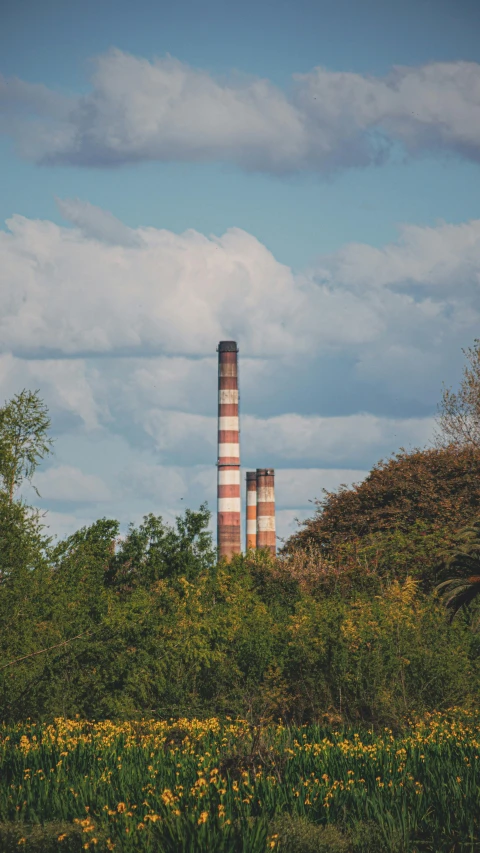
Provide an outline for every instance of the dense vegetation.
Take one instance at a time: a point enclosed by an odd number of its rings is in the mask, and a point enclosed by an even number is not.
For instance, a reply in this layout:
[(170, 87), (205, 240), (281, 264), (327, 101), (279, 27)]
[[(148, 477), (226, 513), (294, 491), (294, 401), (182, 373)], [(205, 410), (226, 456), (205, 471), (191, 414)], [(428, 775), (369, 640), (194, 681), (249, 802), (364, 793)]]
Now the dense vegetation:
[(207, 531), (208, 513), (204, 507), (197, 513), (187, 510), (173, 530), (151, 515), (114, 547), (117, 523), (103, 519), (53, 547), (43, 542), (34, 522), (19, 530), (20, 519), (14, 519), (9, 532), (15, 540), (14, 558), (0, 588), (1, 637), (3, 668), (0, 672), (0, 709), (4, 720), (12, 722), (29, 717), (39, 720), (78, 714), (88, 718), (228, 714), (279, 717), (301, 723), (327, 715), (397, 726), (407, 714), (474, 702), (479, 690), (478, 639), (463, 617), (448, 624), (443, 606), (411, 579), (385, 581), (368, 566), (356, 562), (342, 572), (324, 561), (307, 585), (301, 572), (295, 577), (299, 559), (290, 572), (288, 560), (274, 561), (263, 554), (236, 557), (229, 565), (216, 563)]
[[(412, 746), (412, 721), (456, 707), (466, 714), (479, 703), (480, 681), (479, 591), (480, 587), (480, 443), (451, 440), (430, 450), (403, 451), (375, 466), (363, 484), (329, 493), (276, 559), (260, 551), (218, 563), (211, 542), (208, 507), (185, 511), (171, 527), (152, 514), (121, 537), (117, 520), (103, 518), (56, 544), (44, 534), (39, 514), (18, 499), (19, 490), (51, 448), (48, 412), (36, 393), (22, 392), (0, 410), (0, 718), (3, 722), (4, 777), (13, 788), (0, 790), (1, 820), (20, 822), (0, 826), (1, 849), (17, 848), (23, 830), (31, 850), (63, 849), (76, 850), (84, 829), (79, 819), (98, 824), (104, 850), (110, 831), (104, 805), (126, 833), (118, 803), (144, 808), (139, 792), (146, 783), (143, 746), (160, 737), (149, 758), (164, 788), (171, 790), (174, 764), (188, 789), (195, 762), (223, 761), (230, 823), (213, 839), (212, 821), (199, 824), (195, 809), (184, 812), (179, 825), (162, 824), (162, 846), (150, 848), (148, 839), (161, 829), (149, 820), (144, 849), (173, 850), (295, 850), (382, 851), (397, 838), (399, 850), (456, 850), (451, 844), (478, 844), (477, 724), (472, 718), (458, 734)], [(254, 793), (243, 810), (230, 799), (238, 770), (251, 774)], [(323, 773), (337, 785), (332, 803), (325, 803), (327, 781), (319, 782), (315, 808), (304, 809), (307, 776), (320, 780)], [(446, 391), (451, 436), (467, 424), (460, 406), (471, 406)], [(27, 823), (47, 819), (56, 827), (76, 817), (76, 828), (44, 836)], [(63, 725), (75, 742), (66, 769), (58, 743)], [(365, 756), (343, 754), (341, 745), (358, 742), (365, 745)], [(450, 620), (436, 588), (447, 579), (447, 602), (456, 618)], [(400, 760), (409, 784), (395, 784), (394, 756)], [(320, 742), (333, 744), (322, 757), (322, 774), (313, 758)], [(92, 731), (109, 732), (107, 745), (92, 745)], [(54, 736), (47, 753), (34, 747), (33, 731), (39, 744)], [(371, 832), (354, 829), (360, 820), (373, 820)], [(312, 747), (306, 756), (295, 745), (305, 739)], [(300, 772), (305, 787), (291, 799)], [(232, 741), (225, 727), (228, 717), (236, 733)], [(254, 753), (262, 768), (262, 778), (255, 776)], [(185, 718), (170, 729), (161, 721)], [(362, 766), (374, 754), (380, 766)], [(103, 791), (104, 772), (114, 787)], [(190, 738), (187, 718), (200, 737)], [(125, 839), (117, 850), (130, 850)]]

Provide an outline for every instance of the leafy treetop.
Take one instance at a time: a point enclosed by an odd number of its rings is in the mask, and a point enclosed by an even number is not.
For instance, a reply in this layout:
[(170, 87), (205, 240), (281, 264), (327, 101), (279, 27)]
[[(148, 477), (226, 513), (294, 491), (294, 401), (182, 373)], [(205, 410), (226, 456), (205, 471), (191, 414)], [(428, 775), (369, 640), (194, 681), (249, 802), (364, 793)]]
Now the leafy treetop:
[(474, 517), (480, 505), (480, 448), (449, 446), (424, 450), (417, 449), (409, 453), (403, 448), (390, 459), (379, 461), (364, 481), (349, 488), (343, 484), (335, 493), (324, 489), (325, 497), (317, 501), (316, 515), (304, 522), (301, 529), (288, 540), (285, 547), (286, 552), (291, 552), (297, 548), (313, 545), (328, 549), (331, 545), (356, 537), (364, 537), (375, 532), (400, 531), (406, 533), (416, 524), (422, 523), (431, 529), (445, 528), (454, 532)]

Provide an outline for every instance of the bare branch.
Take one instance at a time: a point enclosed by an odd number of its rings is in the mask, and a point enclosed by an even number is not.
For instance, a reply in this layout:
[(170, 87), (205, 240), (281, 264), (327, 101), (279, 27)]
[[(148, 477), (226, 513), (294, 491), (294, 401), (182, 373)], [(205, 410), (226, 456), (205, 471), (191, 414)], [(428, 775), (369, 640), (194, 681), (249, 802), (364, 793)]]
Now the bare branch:
[(99, 632), (100, 628), (96, 631), (86, 631), (70, 639), (24, 656), (14, 660), (0, 667), (0, 671), (34, 656), (42, 654), (54, 649), (66, 646), (72, 642), (86, 636), (91, 636)]

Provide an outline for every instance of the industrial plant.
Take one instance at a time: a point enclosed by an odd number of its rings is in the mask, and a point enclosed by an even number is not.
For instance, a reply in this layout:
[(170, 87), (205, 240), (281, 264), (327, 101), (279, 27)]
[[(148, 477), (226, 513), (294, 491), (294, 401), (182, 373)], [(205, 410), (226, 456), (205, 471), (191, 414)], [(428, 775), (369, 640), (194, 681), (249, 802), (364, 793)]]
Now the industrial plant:
[[(218, 346), (218, 412), (217, 545), (219, 558), (225, 557), (228, 561), (234, 554), (241, 554), (241, 496), (238, 361), (238, 349), (236, 341), (221, 341)], [(253, 549), (268, 549), (274, 555), (276, 551), (274, 471), (270, 468), (260, 468), (246, 473), (246, 536), (245, 547), (247, 551)]]

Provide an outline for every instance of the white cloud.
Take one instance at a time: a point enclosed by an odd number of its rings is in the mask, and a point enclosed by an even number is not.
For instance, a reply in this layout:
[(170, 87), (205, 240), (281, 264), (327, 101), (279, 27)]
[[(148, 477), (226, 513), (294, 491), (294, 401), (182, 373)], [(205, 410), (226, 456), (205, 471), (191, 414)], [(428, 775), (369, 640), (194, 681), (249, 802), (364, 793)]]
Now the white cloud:
[[(203, 473), (205, 469), (201, 466), (194, 466), (188, 467), (154, 464), (150, 464), (137, 458), (121, 471), (120, 480), (124, 488), (125, 494), (145, 498), (161, 506), (178, 506), (180, 501), (190, 497), (199, 469)], [(214, 484), (215, 472), (213, 466), (209, 470), (210, 478)], [(213, 492), (209, 497), (214, 498)]]
[[(319, 461), (332, 464), (373, 453), (376, 448), (383, 451), (390, 446), (425, 446), (431, 437), (434, 424), (433, 417), (419, 418), (387, 418), (365, 413), (337, 417), (304, 416), (293, 413), (266, 418), (244, 415), (241, 419), (241, 442), (242, 454), (258, 461), (258, 467), (273, 465), (273, 460)], [(217, 418), (176, 411), (153, 409), (143, 412), (137, 420), (138, 425), (152, 437), (155, 447), (165, 458), (172, 454), (193, 455), (204, 463), (215, 460), (217, 435)]]
[(276, 524), (277, 548), (280, 548), (285, 540), (294, 533), (298, 531), (299, 523), (303, 521), (312, 515), (312, 509), (308, 510), (304, 508), (292, 509), (276, 509)]
[[(275, 480), (276, 502), (281, 507), (293, 507), (308, 508), (308, 503), (323, 498), (322, 490), (333, 491), (343, 484), (350, 486), (354, 483), (359, 483), (366, 477), (369, 471), (360, 469), (324, 468), (278, 468), (275, 472)], [(309, 507), (309, 513), (313, 512), (313, 507)]]
[(5, 352), (0, 355), (0, 378), (4, 400), (9, 399), (24, 388), (40, 390), (42, 399), (46, 402), (53, 420), (57, 421), (67, 415), (89, 430), (99, 429), (101, 419), (109, 420), (108, 410), (105, 404), (105, 399), (95, 393), (95, 385), (98, 380), (98, 372), (84, 360), (47, 359), (43, 360), (16, 358), (9, 352)]
[(385, 448), (399, 446), (424, 446), (431, 438), (434, 421), (432, 417), (399, 419), (380, 417), (367, 413), (354, 414), (340, 417), (303, 416), (292, 413), (264, 419), (248, 416), (243, 419), (243, 441), (251, 454), (266, 460), (264, 464), (268, 464), (267, 457), (288, 460), (316, 460), (326, 463), (334, 464), (354, 458), (359, 459), (376, 451), (385, 452)]
[(79, 228), (85, 236), (100, 240), (107, 244), (129, 246), (138, 246), (142, 243), (140, 235), (133, 229), (127, 226), (119, 220), (111, 213), (80, 199), (57, 199), (57, 203), (64, 218)]
[[(131, 239), (112, 228), (107, 242), (101, 213), (89, 204), (76, 219), (77, 228), (62, 228), (50, 222), (30, 220), (17, 215), (8, 220), (10, 232), (0, 232), (0, 281), (3, 297), (0, 325), (0, 349), (23, 356), (150, 355), (175, 354), (177, 375), (190, 371), (184, 356), (211, 356), (216, 340), (238, 339), (243, 354), (263, 358), (299, 356), (309, 358), (327, 350), (354, 349), (363, 359), (364, 353), (399, 345), (434, 350), (446, 336), (465, 335), (480, 319), (480, 219), (458, 226), (440, 225), (435, 228), (404, 226), (398, 241), (379, 249), (352, 243), (333, 256), (321, 258), (316, 268), (298, 276), (278, 261), (257, 239), (238, 228), (229, 229), (222, 237), (206, 237), (192, 230), (180, 235), (152, 228), (136, 229)], [(154, 385), (150, 364), (136, 370), (140, 386)], [(174, 380), (159, 376), (162, 385), (169, 384), (172, 402), (180, 396)], [(110, 244), (117, 232), (122, 245)]]
[(87, 474), (75, 467), (67, 465), (61, 465), (36, 473), (34, 483), (42, 498), (48, 501), (83, 502), (103, 502), (111, 499), (110, 490), (100, 477), (93, 474)]
[(334, 71), (319, 66), (306, 74), (294, 74), (290, 91), (284, 92), (267, 80), (240, 74), (221, 80), (169, 57), (149, 61), (115, 49), (97, 58), (90, 93), (68, 99), (40, 85), (14, 80), (0, 80), (0, 101), (8, 115), (7, 131), (16, 134), (22, 154), (42, 162), (108, 166), (143, 160), (230, 160), (245, 168), (279, 173), (309, 169), (324, 171), (383, 162), (392, 144), (399, 141), (411, 155), (426, 150), (453, 152), (479, 161), (480, 157), (480, 65), (473, 62), (434, 62), (418, 67), (395, 67), (384, 77)]
[(179, 236), (165, 230), (137, 229), (142, 241), (138, 246), (108, 245), (76, 229), (61, 228), (48, 221), (35, 221), (16, 215), (7, 222), (11, 233), (0, 233), (1, 282), (4, 295), (3, 311), (0, 323), (0, 346), (20, 354), (41, 353), (85, 354), (100, 353), (134, 354), (138, 353), (211, 354), (212, 342), (224, 338), (239, 338), (245, 351), (258, 355), (308, 351), (315, 341), (353, 343), (370, 340), (383, 323), (369, 304), (352, 291), (341, 294), (306, 277), (296, 279), (291, 270), (278, 262), (256, 238), (237, 228), (229, 229), (223, 236), (207, 238), (191, 230)]
[(141, 411), (147, 406), (198, 412), (205, 404), (205, 398), (215, 405), (215, 396), (217, 384), (217, 362), (214, 356), (196, 359), (177, 356), (161, 356), (148, 359), (125, 359), (125, 372), (123, 376), (123, 395), (128, 394), (128, 405), (138, 407)]

